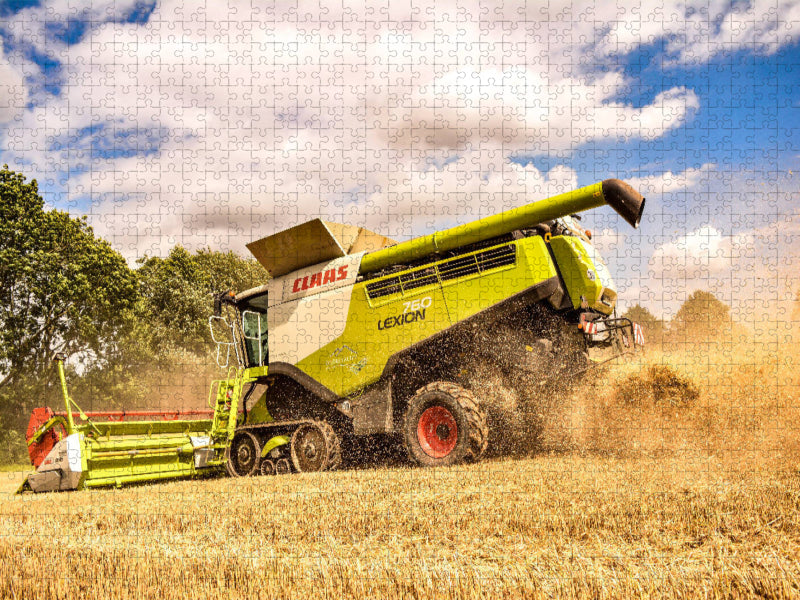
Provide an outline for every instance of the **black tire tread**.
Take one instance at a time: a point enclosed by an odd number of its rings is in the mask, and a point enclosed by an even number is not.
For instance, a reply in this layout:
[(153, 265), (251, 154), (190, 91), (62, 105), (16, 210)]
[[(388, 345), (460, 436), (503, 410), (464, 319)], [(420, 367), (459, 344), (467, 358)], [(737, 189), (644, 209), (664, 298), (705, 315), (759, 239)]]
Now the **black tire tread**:
[[(301, 421), (301, 426), (308, 424), (315, 426), (323, 433), (328, 450), (328, 459), (326, 464), (322, 470), (327, 471), (336, 470), (341, 466), (342, 460), (341, 442), (339, 437), (328, 422), (319, 420)], [(232, 458), (230, 455), (233, 443), (226, 449), (226, 460), (225, 464), (228, 475), (234, 477), (239, 476), (232, 467), (231, 462)], [(250, 434), (263, 430), (257, 426), (252, 426), (245, 429), (237, 430), (237, 434)], [(260, 459), (259, 459), (254, 471), (251, 475), (260, 473)], [(256, 441), (258, 444), (258, 438), (256, 435)], [(289, 464), (292, 465), (291, 459)], [(261, 445), (259, 442), (259, 450)]]
[[(418, 396), (432, 392), (445, 393), (456, 401), (463, 408), (468, 424), (468, 446), (463, 457), (464, 462), (475, 462), (479, 460), (487, 449), (489, 437), (489, 431), (486, 413), (472, 392), (454, 383), (443, 381), (434, 381), (417, 390), (412, 400)], [(404, 443), (409, 456), (413, 456), (408, 437), (404, 435)], [(408, 410), (405, 416), (404, 430), (408, 430), (409, 425), (408, 421)]]
[(324, 421), (314, 421), (315, 425), (321, 429), (325, 438), (326, 445), (329, 449), (327, 464), (323, 470), (328, 471), (337, 470), (340, 466), (342, 461), (341, 444), (338, 436), (331, 425)]
[[(226, 458), (225, 465), (226, 471), (229, 477), (245, 477), (260, 473), (260, 456), (261, 444), (258, 437), (246, 431), (244, 432), (237, 432), (226, 451)], [(243, 474), (239, 474), (233, 466), (233, 461), (235, 460), (231, 454), (235, 441), (238, 435), (244, 435), (250, 437), (254, 440), (254, 444), (256, 452), (256, 459), (253, 468), (250, 473)]]

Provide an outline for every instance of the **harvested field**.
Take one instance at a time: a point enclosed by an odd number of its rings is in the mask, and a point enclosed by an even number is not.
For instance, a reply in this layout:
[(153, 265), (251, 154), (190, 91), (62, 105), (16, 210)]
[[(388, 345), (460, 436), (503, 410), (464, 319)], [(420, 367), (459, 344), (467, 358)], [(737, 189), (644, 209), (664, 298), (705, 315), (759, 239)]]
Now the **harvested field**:
[(218, 598), (303, 597), (550, 597), (741, 596), (790, 597), (800, 594), (800, 486), (796, 472), (729, 471), (716, 459), (628, 459), (570, 456), (541, 456), (534, 459), (495, 461), (454, 470), (388, 469), (240, 480), (189, 481), (129, 489), (4, 498), (0, 507), (3, 536), (0, 546), (0, 596), (21, 598), (112, 597)]
[[(375, 468), (321, 474), (178, 482), (124, 489), (0, 498), (0, 597), (328, 598), (695, 597), (800, 597), (800, 468), (798, 374), (768, 355), (724, 358), (650, 355), (640, 364), (626, 363), (590, 380), (554, 405), (532, 456), (499, 457), (478, 464), (448, 469)], [(4, 473), (4, 492), (10, 492), (21, 475)], [(733, 383), (720, 375), (737, 376)]]

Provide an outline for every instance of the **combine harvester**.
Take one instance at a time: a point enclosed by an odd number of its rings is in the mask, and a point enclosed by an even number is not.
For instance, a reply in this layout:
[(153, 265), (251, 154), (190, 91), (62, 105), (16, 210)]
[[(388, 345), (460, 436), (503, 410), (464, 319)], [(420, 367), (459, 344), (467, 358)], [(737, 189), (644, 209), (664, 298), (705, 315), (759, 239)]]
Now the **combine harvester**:
[(168, 413), (173, 420), (108, 420), (125, 414), (81, 412), (69, 396), (61, 360), (57, 361), (66, 410), (58, 415), (47, 409), (35, 409), (26, 437), (35, 471), (21, 487), (35, 491), (66, 490), (223, 473), (235, 476), (329, 470), (341, 464), (342, 440), (377, 434), (401, 436), (412, 461), (431, 467), (480, 459), (488, 444), (486, 409), (469, 388), (469, 372), (480, 361), (501, 372), (527, 371), (546, 383), (559, 374), (585, 371), (600, 350), (603, 359), (620, 355), (643, 343), (639, 326), (626, 319), (614, 317), (617, 292), (608, 269), (591, 243), (591, 233), (579, 226), (577, 213), (608, 204), (635, 228), (640, 222), (645, 199), (621, 180), (609, 180), (400, 244), (359, 227), (314, 220), (251, 243), (247, 247), (272, 276), (266, 285), (236, 294), (229, 292), (218, 296), (210, 323), (220, 365), (228, 369), (228, 377), (211, 385), (209, 419), (184, 420), (186, 414)]

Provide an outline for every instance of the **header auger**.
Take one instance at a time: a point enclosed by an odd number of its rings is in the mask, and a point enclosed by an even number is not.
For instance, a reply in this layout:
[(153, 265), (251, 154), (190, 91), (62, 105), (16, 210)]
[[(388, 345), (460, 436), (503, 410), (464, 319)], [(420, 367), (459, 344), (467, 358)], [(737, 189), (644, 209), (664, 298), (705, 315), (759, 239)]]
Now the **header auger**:
[(82, 413), (68, 396), (62, 363), (58, 361), (66, 411), (58, 416), (48, 409), (35, 410), (27, 435), (36, 471), (24, 485), (35, 491), (83, 488), (225, 472), (232, 476), (321, 471), (337, 468), (352, 439), (368, 435), (402, 436), (411, 461), (430, 467), (481, 459), (489, 439), (485, 404), (471, 389), (467, 372), (477, 361), (501, 372), (525, 372), (545, 384), (555, 374), (580, 374), (593, 362), (631, 351), (643, 343), (640, 327), (626, 319), (614, 318), (617, 292), (609, 271), (591, 243), (591, 234), (579, 225), (576, 213), (608, 204), (634, 227), (638, 227), (646, 200), (622, 180), (608, 180), (426, 236), (399, 243), (360, 227), (314, 220), (248, 244), (248, 248), (272, 276), (264, 286), (237, 293), (219, 294), (210, 322), (220, 365), (228, 369), (228, 377), (213, 384), (208, 419), (179, 420), (181, 413), (161, 414), (162, 420), (140, 421), (130, 412), (117, 422), (110, 413)]

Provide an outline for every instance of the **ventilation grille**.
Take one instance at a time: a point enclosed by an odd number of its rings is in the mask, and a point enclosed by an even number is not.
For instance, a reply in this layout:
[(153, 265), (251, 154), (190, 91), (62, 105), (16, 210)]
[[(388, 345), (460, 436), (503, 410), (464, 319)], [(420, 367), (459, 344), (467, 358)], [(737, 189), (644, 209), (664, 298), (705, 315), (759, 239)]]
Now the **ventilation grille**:
[(367, 296), (372, 300), (383, 298), (397, 294), (404, 295), (417, 288), (424, 287), (441, 282), (450, 281), (513, 265), (516, 263), (516, 253), (514, 244), (508, 244), (461, 256), (406, 272), (396, 276), (383, 279), (366, 285)]

